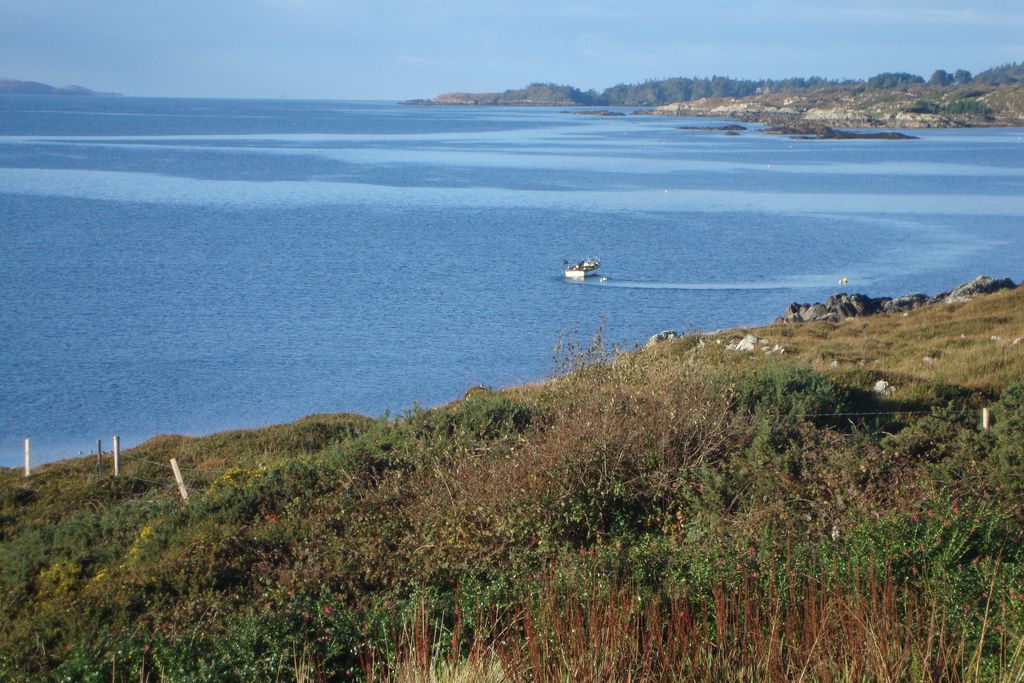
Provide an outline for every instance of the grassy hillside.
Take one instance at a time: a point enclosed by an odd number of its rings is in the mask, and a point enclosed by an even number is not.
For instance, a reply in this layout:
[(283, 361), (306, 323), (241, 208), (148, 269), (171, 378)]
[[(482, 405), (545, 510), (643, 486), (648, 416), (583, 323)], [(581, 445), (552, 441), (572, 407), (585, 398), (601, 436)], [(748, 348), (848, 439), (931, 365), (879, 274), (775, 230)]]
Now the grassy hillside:
[[(348, 415), (312, 416), (293, 424), (199, 438), (160, 436), (126, 453), (120, 479), (85, 458), (42, 466), (27, 480), (11, 469), (0, 474), (0, 676), (4, 680), (511, 680), (1021, 680), (1024, 674), (1024, 339), (1024, 288), (952, 306), (936, 305), (902, 315), (752, 329), (764, 342), (748, 353), (726, 347), (749, 330), (690, 336), (626, 354), (613, 353), (598, 339), (562, 344), (562, 373), (545, 384), (500, 391), (476, 390), (449, 406), (380, 420)], [(191, 499), (181, 502), (167, 463), (172, 456), (181, 464)], [(992, 428), (978, 425), (982, 407), (991, 409)], [(879, 379), (891, 383), (889, 394), (873, 391)]]

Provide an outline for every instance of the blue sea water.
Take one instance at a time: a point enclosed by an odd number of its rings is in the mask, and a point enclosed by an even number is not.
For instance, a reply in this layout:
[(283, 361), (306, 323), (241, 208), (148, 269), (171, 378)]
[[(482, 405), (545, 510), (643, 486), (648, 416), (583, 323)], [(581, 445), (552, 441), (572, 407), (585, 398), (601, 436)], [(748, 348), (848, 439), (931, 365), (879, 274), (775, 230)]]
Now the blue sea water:
[[(552, 369), (552, 349), (560, 337), (588, 338), (602, 321), (606, 337), (628, 347), (663, 329), (710, 329), (770, 322), (791, 302), (824, 300), (846, 276), (851, 290), (875, 295), (941, 291), (981, 274), (1024, 277), (1024, 129), (920, 131), (916, 141), (798, 141), (751, 132), (736, 137), (675, 127), (716, 123), (655, 117), (589, 117), (548, 109), (410, 107), (391, 103), (0, 96), (0, 465), (16, 465), (26, 435), (40, 461), (76, 454), (117, 433), (130, 445), (157, 433), (201, 433), (287, 421), (315, 412), (352, 411), (372, 415), (447, 402), (474, 385), (502, 386), (541, 379)], [(569, 282), (560, 277), (562, 258), (601, 257), (607, 281)]]

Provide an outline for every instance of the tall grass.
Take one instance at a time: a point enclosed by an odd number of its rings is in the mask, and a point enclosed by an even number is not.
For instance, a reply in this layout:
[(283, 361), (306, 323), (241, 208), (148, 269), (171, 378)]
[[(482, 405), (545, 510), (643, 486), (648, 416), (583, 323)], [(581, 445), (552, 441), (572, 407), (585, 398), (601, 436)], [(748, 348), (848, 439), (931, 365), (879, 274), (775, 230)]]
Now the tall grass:
[(869, 572), (855, 580), (837, 584), (834, 578), (804, 577), (781, 591), (775, 577), (744, 576), (736, 585), (719, 584), (707, 596), (681, 591), (661, 596), (648, 596), (627, 583), (599, 579), (583, 584), (567, 584), (550, 577), (539, 585), (535, 593), (498, 612), (474, 616), (475, 630), (468, 632), (459, 614), (447, 620), (422, 605), (389, 644), (390, 660), (381, 659), (384, 650), (368, 653), (363, 671), (368, 681), (411, 682), (470, 680), (509, 681), (939, 681), (1024, 680), (1024, 641), (1019, 634), (993, 635), (986, 618), (979, 636), (956, 628), (937, 598), (926, 591), (898, 584), (889, 573), (880, 576)]

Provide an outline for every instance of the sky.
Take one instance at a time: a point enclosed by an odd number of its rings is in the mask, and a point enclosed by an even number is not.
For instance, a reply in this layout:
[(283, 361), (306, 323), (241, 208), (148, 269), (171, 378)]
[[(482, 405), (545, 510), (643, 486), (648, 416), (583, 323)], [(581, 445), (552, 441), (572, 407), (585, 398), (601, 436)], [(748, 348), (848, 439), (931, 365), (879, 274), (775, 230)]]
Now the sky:
[(394, 100), (431, 97), (448, 91), (498, 91), (543, 81), (597, 89), (654, 78), (719, 75), (752, 79), (818, 75), (833, 78), (866, 78), (882, 71), (907, 71), (928, 77), (935, 69), (980, 71), (1003, 63), (1024, 61), (1024, 3), (1019, 0), (842, 0), (719, 0), (697, 3), (681, 0), (517, 0), (151, 0), (0, 0), (0, 77), (148, 96)]

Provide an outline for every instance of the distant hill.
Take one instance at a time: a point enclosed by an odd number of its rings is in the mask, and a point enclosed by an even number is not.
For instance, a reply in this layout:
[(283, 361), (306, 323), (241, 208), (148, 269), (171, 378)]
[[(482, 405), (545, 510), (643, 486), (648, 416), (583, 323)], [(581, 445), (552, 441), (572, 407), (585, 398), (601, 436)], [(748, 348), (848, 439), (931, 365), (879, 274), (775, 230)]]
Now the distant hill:
[(524, 88), (482, 93), (451, 92), (429, 99), (409, 100), (406, 104), (451, 105), (549, 106), (655, 106), (713, 98), (738, 98), (773, 95), (782, 93), (811, 94), (833, 91), (836, 95), (860, 88), (874, 91), (899, 90), (927, 85), (933, 89), (954, 88), (973, 83), (984, 86), (1001, 86), (1024, 82), (1024, 64), (1012, 63), (986, 70), (972, 77), (970, 72), (960, 69), (951, 74), (939, 69), (927, 81), (920, 75), (901, 72), (884, 72), (863, 80), (833, 80), (816, 76), (779, 79), (738, 79), (722, 76), (649, 79), (639, 83), (614, 85), (599, 92), (593, 89), (584, 91), (569, 85), (546, 83), (533, 83)]
[(524, 88), (507, 90), (499, 93), (468, 93), (460, 92), (444, 93), (431, 100), (409, 100), (406, 104), (441, 104), (507, 106), (570, 106), (600, 104), (598, 96), (593, 90), (585, 92), (571, 86), (546, 83), (534, 83)]
[(679, 101), (687, 101), (710, 97), (740, 97), (763, 93), (812, 91), (853, 82), (828, 80), (821, 77), (754, 80), (746, 80), (717, 76), (697, 78), (682, 77), (647, 81), (634, 84), (619, 84), (605, 89), (600, 93), (594, 90), (583, 91), (573, 86), (549, 83), (533, 83), (524, 88), (488, 93), (471, 93), (455, 92), (442, 94), (431, 100), (409, 100), (408, 104), (527, 106), (653, 106)]
[(103, 92), (95, 91), (81, 86), (71, 85), (57, 87), (39, 82), (0, 78), (0, 94), (31, 95), (60, 95), (83, 96), (119, 96), (121, 93)]

